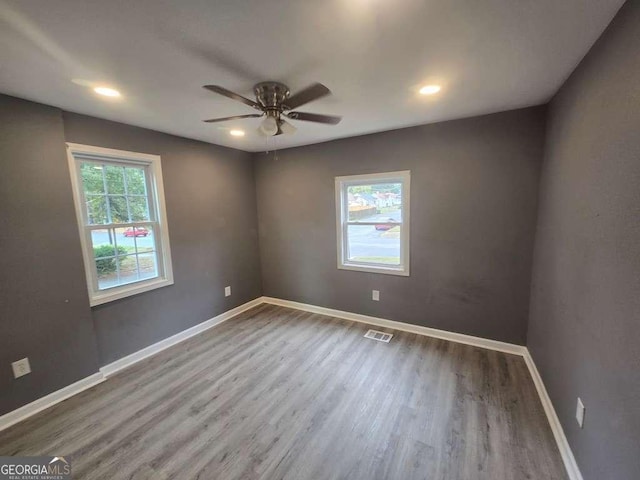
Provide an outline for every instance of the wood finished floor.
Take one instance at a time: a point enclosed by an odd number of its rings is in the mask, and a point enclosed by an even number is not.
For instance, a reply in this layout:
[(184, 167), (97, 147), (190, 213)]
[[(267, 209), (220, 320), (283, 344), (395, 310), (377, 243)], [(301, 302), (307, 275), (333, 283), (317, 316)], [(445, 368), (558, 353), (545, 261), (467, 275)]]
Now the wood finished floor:
[(74, 479), (267, 479), (316, 480), (323, 479), (474, 480), (567, 479), (562, 461), (528, 370), (520, 357), (387, 329), (395, 335), (389, 345), (363, 338), (368, 326), (344, 320), (263, 304), (219, 326), (155, 356), (66, 401), (0, 433), (0, 455), (63, 455), (71, 457)]

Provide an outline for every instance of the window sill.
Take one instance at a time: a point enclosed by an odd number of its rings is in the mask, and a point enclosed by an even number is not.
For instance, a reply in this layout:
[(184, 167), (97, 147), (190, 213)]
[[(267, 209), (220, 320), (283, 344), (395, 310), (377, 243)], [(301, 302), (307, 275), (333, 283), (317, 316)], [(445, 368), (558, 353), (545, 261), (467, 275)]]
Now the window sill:
[(174, 284), (173, 279), (161, 278), (156, 278), (148, 281), (138, 282), (111, 289), (94, 294), (90, 299), (90, 306), (92, 307), (104, 304), (113, 301), (142, 293)]
[(371, 273), (383, 274), (401, 276), (410, 276), (409, 268), (376, 266), (366, 265), (348, 263), (338, 264), (338, 269), (364, 272)]

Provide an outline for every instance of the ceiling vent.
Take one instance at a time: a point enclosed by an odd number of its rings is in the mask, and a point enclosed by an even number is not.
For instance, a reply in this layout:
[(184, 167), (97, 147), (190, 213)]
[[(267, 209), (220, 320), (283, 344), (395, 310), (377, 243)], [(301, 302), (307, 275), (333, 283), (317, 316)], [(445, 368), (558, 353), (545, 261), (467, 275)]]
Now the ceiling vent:
[(386, 343), (390, 343), (389, 342), (393, 336), (393, 334), (391, 334), (379, 331), (369, 329), (363, 337), (367, 338)]

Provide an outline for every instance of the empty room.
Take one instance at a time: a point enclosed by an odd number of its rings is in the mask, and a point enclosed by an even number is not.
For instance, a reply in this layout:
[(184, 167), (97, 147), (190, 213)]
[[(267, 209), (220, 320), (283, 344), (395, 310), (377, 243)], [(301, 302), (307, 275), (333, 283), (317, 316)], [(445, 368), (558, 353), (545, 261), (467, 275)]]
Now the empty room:
[(640, 480), (640, 1), (636, 0), (184, 0), (178, 1), (0, 0), (0, 480), (128, 479), (133, 480)]

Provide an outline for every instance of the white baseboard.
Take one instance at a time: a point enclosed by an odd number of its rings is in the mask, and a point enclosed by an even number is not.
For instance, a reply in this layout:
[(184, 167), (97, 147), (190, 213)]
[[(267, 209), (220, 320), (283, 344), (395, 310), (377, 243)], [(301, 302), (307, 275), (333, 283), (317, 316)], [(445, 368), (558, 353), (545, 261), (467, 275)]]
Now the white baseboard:
[(92, 387), (106, 380), (100, 372), (96, 372), (90, 376), (80, 380), (59, 390), (53, 392), (41, 398), (8, 413), (0, 416), (0, 431), (8, 428), (19, 422), (79, 393)]
[(503, 342), (447, 331), (411, 324), (374, 317), (350, 312), (343, 311), (307, 304), (270, 297), (262, 297), (264, 303), (272, 304), (310, 312), (349, 320), (376, 326), (389, 328), (464, 344), (511, 354), (523, 355), (527, 347), (519, 345)]
[(134, 364), (215, 326), (239, 314), (264, 302), (261, 297), (255, 299), (221, 314), (175, 335), (102, 367), (100, 371), (74, 383), (10, 412), (0, 416), (0, 431), (10, 427), (19, 422), (104, 381), (110, 376)]
[(528, 349), (527, 348), (523, 356), (537, 390), (555, 439), (559, 449), (570, 480), (583, 480), (581, 473), (560, 422), (552, 403), (538, 370)]
[(262, 296), (232, 309), (181, 332), (115, 361), (100, 368), (100, 372), (107, 378), (118, 372), (181, 342), (186, 340), (228, 320), (241, 313), (262, 303)]
[(359, 322), (446, 340), (478, 347), (522, 356), (530, 372), (559, 449), (570, 480), (583, 480), (571, 449), (539, 373), (527, 347), (503, 342), (410, 324), (359, 314), (348, 312), (292, 301), (269, 297), (262, 297), (262, 301), (266, 303)]

